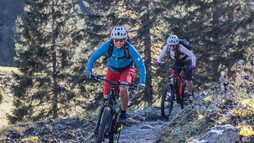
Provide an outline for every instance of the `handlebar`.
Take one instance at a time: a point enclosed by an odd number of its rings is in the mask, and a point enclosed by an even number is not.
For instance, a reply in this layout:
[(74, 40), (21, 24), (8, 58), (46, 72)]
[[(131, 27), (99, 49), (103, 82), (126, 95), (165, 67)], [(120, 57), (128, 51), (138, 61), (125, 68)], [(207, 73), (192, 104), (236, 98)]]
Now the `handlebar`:
[(161, 67), (167, 67), (177, 69), (188, 69), (188, 66), (171, 66), (166, 64), (162, 64), (162, 63), (158, 65)]
[(131, 90), (132, 89), (136, 89), (135, 90), (137, 89), (137, 85), (135, 85), (132, 83), (121, 83), (110, 81), (102, 77), (104, 76), (100, 75), (93, 75), (92, 73), (91, 78), (91, 79), (97, 81), (95, 82), (100, 82), (100, 80), (106, 81), (107, 82), (113, 85), (118, 86), (122, 85), (123, 86), (129, 86)]

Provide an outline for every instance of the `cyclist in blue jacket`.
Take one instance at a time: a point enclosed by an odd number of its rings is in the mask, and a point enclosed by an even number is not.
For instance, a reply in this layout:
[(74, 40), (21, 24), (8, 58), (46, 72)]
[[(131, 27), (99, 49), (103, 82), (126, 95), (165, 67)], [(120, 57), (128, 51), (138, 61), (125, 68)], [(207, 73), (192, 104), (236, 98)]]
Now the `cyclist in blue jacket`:
[[(134, 62), (137, 67), (138, 67), (139, 71), (139, 83), (137, 87), (137, 90), (143, 90), (145, 87), (145, 75), (146, 77), (145, 67), (141, 57), (137, 50), (135, 49), (133, 45), (128, 42), (127, 39), (128, 38), (127, 33), (124, 28), (120, 26), (115, 26), (117, 27), (114, 27), (111, 33), (111, 40), (104, 42), (93, 54), (90, 58), (87, 65), (86, 70), (83, 74), (87, 77), (90, 78), (91, 76), (93, 65), (97, 59), (98, 59), (102, 56), (107, 55), (111, 42), (112, 39), (113, 41), (113, 50), (111, 55), (107, 57), (107, 67), (108, 65), (107, 73), (105, 79), (109, 80), (110, 81), (118, 82), (120, 79), (120, 83), (132, 83), (134, 79), (135, 75)], [(125, 124), (126, 124), (126, 112), (129, 98), (128, 91), (128, 87), (120, 86), (121, 104), (121, 113), (119, 122)], [(105, 100), (106, 98), (107, 100), (109, 91), (111, 84), (104, 82), (104, 89), (103, 93)], [(129, 58), (126, 57), (126, 53), (125, 49), (128, 45), (128, 49)]]

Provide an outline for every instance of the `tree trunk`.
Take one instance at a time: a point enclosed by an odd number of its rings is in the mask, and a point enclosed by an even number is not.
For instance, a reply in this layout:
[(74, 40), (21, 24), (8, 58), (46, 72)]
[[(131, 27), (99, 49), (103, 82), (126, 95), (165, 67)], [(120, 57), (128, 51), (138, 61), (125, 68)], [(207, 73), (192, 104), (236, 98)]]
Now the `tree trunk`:
[(213, 9), (213, 25), (214, 27), (218, 27), (219, 23), (219, 12), (217, 0), (213, 0), (213, 7), (212, 5)]
[(56, 53), (54, 47), (55, 49), (55, 21), (54, 10), (54, 6), (55, 2), (53, 2), (52, 7), (52, 47), (51, 47), (53, 52), (52, 57), (52, 61), (53, 67), (52, 65), (53, 71), (53, 89), (52, 87), (53, 93), (53, 118), (57, 118), (58, 116), (58, 112), (57, 114), (58, 109), (57, 104), (58, 103), (57, 100), (58, 100), (57, 93), (57, 87), (56, 72)]
[[(227, 8), (227, 12), (228, 22), (231, 23), (233, 22), (234, 18), (234, 9), (232, 5), (229, 5), (233, 2), (230, 0), (228, 0), (229, 3)], [(227, 76), (228, 74), (228, 78), (232, 77), (234, 73), (235, 72), (231, 70), (231, 69), (234, 64), (235, 63), (228, 61), (231, 62), (227, 65), (228, 71)]]
[(144, 42), (145, 48), (145, 53), (144, 51), (145, 56), (145, 60), (146, 74), (146, 82), (145, 95), (144, 99), (150, 106), (152, 103), (152, 98), (153, 100), (152, 93), (152, 89), (151, 70), (151, 43), (150, 34), (151, 36), (149, 25), (151, 24), (150, 20), (149, 7), (149, 1), (147, 1), (146, 0), (145, 5), (147, 9), (147, 17), (144, 21), (145, 28), (148, 28), (146, 29), (145, 40), (145, 44)]

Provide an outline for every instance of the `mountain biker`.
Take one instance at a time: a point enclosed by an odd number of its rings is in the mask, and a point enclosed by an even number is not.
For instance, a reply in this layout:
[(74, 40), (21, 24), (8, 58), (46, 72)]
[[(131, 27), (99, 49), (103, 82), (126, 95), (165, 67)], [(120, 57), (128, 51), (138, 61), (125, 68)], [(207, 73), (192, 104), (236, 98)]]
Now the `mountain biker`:
[[(192, 77), (192, 71), (196, 66), (196, 58), (194, 54), (189, 50), (181, 44), (179, 44), (179, 40), (177, 36), (175, 35), (170, 35), (167, 40), (167, 45), (164, 46), (160, 54), (156, 63), (154, 64), (157, 66), (159, 66), (162, 60), (167, 53), (168, 52), (169, 52), (171, 57), (173, 60), (173, 66), (185, 66), (189, 67), (189, 68), (185, 70), (185, 75), (186, 83), (188, 94), (189, 95), (185, 97), (184, 100), (189, 100), (192, 95), (193, 86)], [(180, 73), (180, 69), (172, 69), (172, 74), (178, 72), (176, 73)], [(179, 100), (179, 96), (177, 100), (178, 102)]]
[[(107, 80), (116, 82), (120, 81), (120, 83), (132, 83), (134, 79), (135, 75), (134, 62), (137, 67), (138, 67), (140, 76), (139, 83), (137, 86), (137, 90), (143, 90), (145, 87), (145, 75), (146, 77), (145, 67), (141, 57), (137, 50), (135, 49), (133, 45), (128, 42), (127, 39), (128, 38), (127, 33), (124, 28), (120, 26), (115, 26), (111, 32), (111, 40), (104, 42), (92, 55), (89, 60), (84, 75), (89, 78), (91, 77), (91, 73), (93, 66), (94, 62), (102, 56), (107, 55), (110, 43), (112, 39), (113, 41), (113, 49), (111, 57), (107, 57), (107, 64), (108, 68), (107, 70), (106, 77), (105, 77)], [(126, 117), (127, 119), (126, 112), (129, 98), (128, 91), (128, 87), (122, 86), (120, 86), (121, 104), (121, 114), (119, 118), (119, 122), (125, 124), (126, 124)], [(104, 86), (103, 95), (105, 100), (107, 100), (109, 91), (111, 84), (107, 83), (109, 82), (104, 82)], [(124, 49), (125, 46), (129, 46), (128, 47), (129, 58), (126, 57)]]

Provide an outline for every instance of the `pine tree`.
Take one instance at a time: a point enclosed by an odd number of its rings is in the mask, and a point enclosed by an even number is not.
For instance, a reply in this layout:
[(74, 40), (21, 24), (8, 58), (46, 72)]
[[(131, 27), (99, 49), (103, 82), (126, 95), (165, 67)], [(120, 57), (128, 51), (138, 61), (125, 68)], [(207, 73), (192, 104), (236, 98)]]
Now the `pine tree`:
[(66, 116), (74, 103), (73, 102), (75, 95), (72, 89), (72, 83), (70, 82), (73, 76), (71, 68), (75, 62), (73, 61), (75, 49), (80, 46), (79, 42), (82, 36), (78, 32), (82, 27), (83, 20), (78, 8), (77, 0), (56, 0), (52, 1), (48, 0), (25, 0), (25, 14), (19, 18), (18, 17), (17, 23), (15, 43), (17, 56), (15, 58), (16, 66), (20, 69), (20, 73), (13, 75), (17, 83), (11, 88), (14, 95), (14, 106), (13, 115), (9, 116), (11, 122), (21, 121), (26, 119), (30, 119), (34, 120), (47, 118), (50, 117), (56, 118), (62, 116)]
[(156, 46), (154, 45), (158, 43), (156, 37), (158, 36), (157, 32), (159, 32), (156, 28), (157, 25), (159, 20), (157, 16), (161, 11), (160, 4), (159, 2), (155, 0), (151, 1), (143, 0), (137, 1), (131, 0), (127, 0), (123, 2), (123, 6), (122, 10), (124, 7), (127, 17), (128, 15), (128, 21), (126, 22), (131, 28), (132, 33), (134, 33), (133, 36), (133, 41), (134, 45), (140, 52), (144, 56), (143, 60), (146, 68), (146, 81), (145, 86), (146, 84), (145, 92), (143, 98), (144, 101), (151, 105), (153, 101), (152, 75), (154, 73), (152, 69), (152, 65), (151, 65), (154, 57), (152, 57), (153, 49), (151, 48)]

